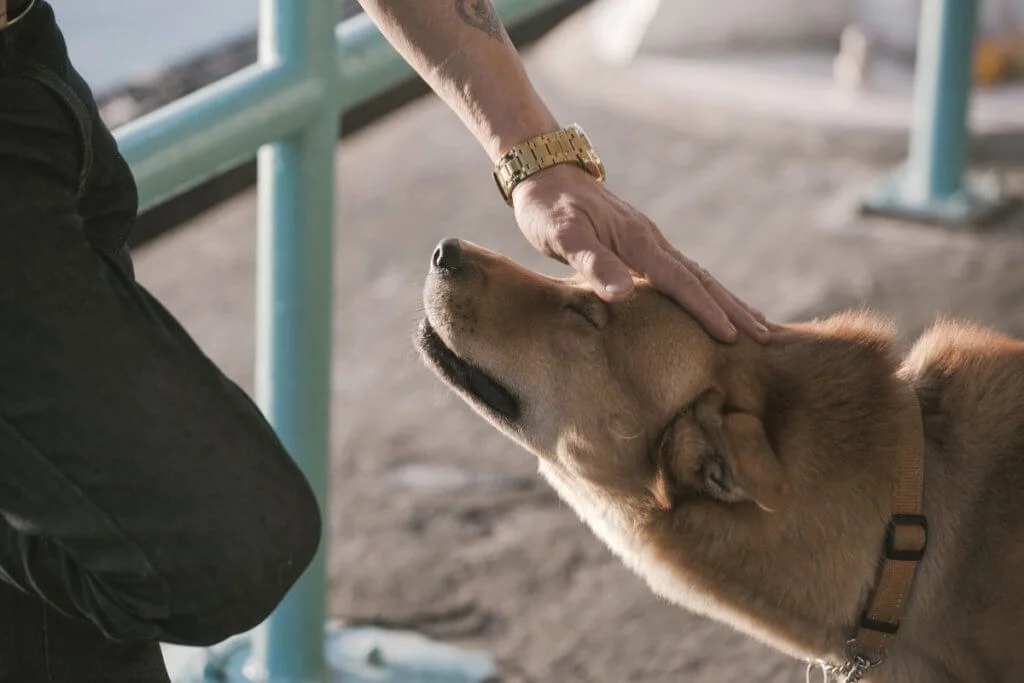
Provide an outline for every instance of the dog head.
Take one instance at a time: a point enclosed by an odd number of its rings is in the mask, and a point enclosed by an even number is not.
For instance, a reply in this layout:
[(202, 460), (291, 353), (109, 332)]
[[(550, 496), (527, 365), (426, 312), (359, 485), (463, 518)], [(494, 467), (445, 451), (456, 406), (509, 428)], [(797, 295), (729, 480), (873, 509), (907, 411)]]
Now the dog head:
[(444, 240), (433, 253), (424, 291), (426, 314), (416, 339), (425, 362), (481, 416), (538, 457), (542, 474), (590, 527), (659, 594), (699, 612), (710, 613), (795, 654), (817, 656), (845, 639), (872, 582), (887, 511), (895, 410), (890, 330), (870, 317), (839, 318), (814, 326), (774, 326), (773, 341), (767, 348), (743, 338), (730, 345), (716, 343), (687, 312), (639, 278), (629, 301), (607, 304), (579, 279), (555, 279), (532, 272), (502, 256), (465, 241)]
[(785, 486), (777, 476), (778, 463), (757, 416), (744, 410), (743, 400), (755, 406), (756, 392), (728, 404), (716, 377), (721, 374), (722, 350), (687, 313), (642, 281), (637, 282), (637, 295), (625, 303), (607, 304), (578, 279), (559, 280), (536, 274), (499, 255), (462, 240), (445, 240), (434, 252), (423, 296), (427, 314), (418, 331), (418, 345), (429, 365), (487, 420), (557, 470), (626, 499), (668, 508), (686, 496), (701, 495), (732, 503), (751, 501), (769, 509), (781, 504)]

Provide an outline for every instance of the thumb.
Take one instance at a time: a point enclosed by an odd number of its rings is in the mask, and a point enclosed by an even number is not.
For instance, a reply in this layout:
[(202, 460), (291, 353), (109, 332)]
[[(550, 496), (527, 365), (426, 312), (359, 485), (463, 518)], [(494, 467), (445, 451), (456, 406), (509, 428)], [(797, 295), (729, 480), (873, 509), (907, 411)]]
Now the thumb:
[(618, 256), (595, 239), (584, 247), (570, 252), (565, 255), (568, 264), (584, 277), (599, 296), (606, 300), (616, 300), (624, 298), (634, 291), (634, 282), (629, 269)]

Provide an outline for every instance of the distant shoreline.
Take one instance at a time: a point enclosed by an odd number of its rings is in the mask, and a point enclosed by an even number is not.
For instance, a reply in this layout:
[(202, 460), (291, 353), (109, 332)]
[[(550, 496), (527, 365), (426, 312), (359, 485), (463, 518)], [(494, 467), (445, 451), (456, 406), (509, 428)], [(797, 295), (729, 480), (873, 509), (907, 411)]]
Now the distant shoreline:
[[(122, 85), (105, 92), (96, 92), (101, 115), (108, 127), (113, 129), (162, 107), (256, 62), (257, 58), (257, 34), (254, 30), (243, 37), (225, 41), (223, 45), (200, 53), (189, 59), (170, 65), (143, 79), (129, 79)], [(356, 0), (341, 0), (342, 20), (361, 14), (362, 10)]]

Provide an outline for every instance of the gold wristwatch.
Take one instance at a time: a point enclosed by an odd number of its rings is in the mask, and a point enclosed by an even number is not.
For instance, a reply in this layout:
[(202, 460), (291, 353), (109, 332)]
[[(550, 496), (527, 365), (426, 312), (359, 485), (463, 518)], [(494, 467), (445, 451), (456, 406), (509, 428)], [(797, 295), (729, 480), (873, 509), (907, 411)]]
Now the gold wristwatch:
[(512, 191), (519, 183), (536, 173), (557, 164), (568, 163), (576, 165), (591, 175), (599, 182), (603, 182), (606, 176), (605, 169), (595, 149), (581, 127), (575, 123), (560, 130), (540, 135), (522, 142), (509, 149), (496, 163), (493, 174), (500, 193), (508, 205), (512, 206)]

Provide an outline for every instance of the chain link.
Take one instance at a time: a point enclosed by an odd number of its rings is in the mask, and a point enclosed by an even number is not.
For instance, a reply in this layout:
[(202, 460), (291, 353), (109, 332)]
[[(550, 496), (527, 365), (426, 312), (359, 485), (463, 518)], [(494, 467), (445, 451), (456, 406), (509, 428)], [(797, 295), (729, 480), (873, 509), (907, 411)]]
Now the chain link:
[(840, 666), (836, 666), (823, 661), (813, 661), (808, 663), (805, 679), (805, 683), (812, 683), (812, 675), (816, 669), (822, 675), (822, 683), (860, 683), (865, 675), (875, 664), (860, 655), (852, 657)]

